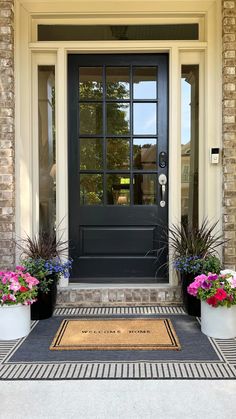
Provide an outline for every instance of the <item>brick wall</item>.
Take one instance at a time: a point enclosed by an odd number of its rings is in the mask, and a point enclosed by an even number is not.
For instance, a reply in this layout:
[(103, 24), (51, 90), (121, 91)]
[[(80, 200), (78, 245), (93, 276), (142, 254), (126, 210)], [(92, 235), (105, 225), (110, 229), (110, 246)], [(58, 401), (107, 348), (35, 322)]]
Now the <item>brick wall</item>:
[(224, 256), (224, 262), (226, 267), (236, 269), (236, 1), (222, 1), (223, 13), (223, 65), (223, 174), (223, 196), (224, 232), (225, 238), (229, 239), (225, 247)]
[(13, 7), (14, 5), (14, 0), (0, 0), (0, 268), (11, 268), (14, 264), (14, 250), (13, 241), (15, 225), (14, 222), (14, 135), (14, 65), (13, 55), (14, 51), (14, 33), (13, 29), (14, 15)]

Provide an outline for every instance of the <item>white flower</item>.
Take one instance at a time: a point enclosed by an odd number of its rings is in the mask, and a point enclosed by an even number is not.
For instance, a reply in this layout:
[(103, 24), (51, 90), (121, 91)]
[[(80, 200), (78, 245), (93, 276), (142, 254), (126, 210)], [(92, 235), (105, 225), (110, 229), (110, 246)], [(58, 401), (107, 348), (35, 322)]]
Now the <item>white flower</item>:
[(232, 270), (228, 269), (224, 269), (226, 270), (220, 271), (220, 274), (225, 275), (231, 275), (231, 277), (227, 278), (227, 282), (231, 285), (231, 288), (236, 288), (236, 272)]
[(236, 278), (236, 272), (232, 270), (228, 269), (227, 269), (220, 271), (221, 276), (222, 275), (226, 275), (230, 274), (232, 277)]

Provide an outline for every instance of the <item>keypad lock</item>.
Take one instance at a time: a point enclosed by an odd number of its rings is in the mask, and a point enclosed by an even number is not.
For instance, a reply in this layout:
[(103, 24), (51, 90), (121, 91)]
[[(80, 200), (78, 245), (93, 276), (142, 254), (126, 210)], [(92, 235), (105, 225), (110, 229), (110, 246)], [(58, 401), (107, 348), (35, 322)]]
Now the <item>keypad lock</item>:
[(160, 174), (158, 178), (159, 183), (161, 186), (161, 198), (160, 205), (162, 208), (165, 207), (166, 203), (165, 198), (166, 190), (167, 178), (165, 174)]

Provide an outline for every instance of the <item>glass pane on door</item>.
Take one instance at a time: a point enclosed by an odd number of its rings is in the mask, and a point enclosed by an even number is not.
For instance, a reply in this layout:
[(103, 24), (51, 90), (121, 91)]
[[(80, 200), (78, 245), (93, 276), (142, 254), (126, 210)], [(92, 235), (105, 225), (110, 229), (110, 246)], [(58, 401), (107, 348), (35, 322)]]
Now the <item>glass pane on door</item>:
[(133, 141), (133, 166), (135, 169), (148, 170), (155, 170), (157, 169), (156, 162), (156, 156), (157, 150), (156, 144), (157, 140), (155, 139), (144, 139), (134, 138)]
[(103, 182), (102, 175), (98, 174), (81, 174), (80, 177), (80, 201), (81, 205), (101, 205), (103, 202)]
[(107, 204), (110, 205), (129, 205), (130, 201), (130, 177), (127, 175), (123, 175), (109, 174), (111, 175), (107, 175)]
[(155, 67), (136, 67), (133, 71), (133, 93), (134, 99), (156, 99), (157, 97), (157, 68)]
[(157, 107), (155, 103), (134, 103), (133, 108), (133, 131), (134, 135), (156, 135), (157, 131)]
[(134, 177), (134, 204), (139, 205), (152, 205), (156, 204), (156, 175), (154, 174), (135, 174)]
[(106, 95), (108, 99), (128, 99), (130, 94), (130, 81), (129, 68), (127, 67), (107, 67), (106, 72)]
[(128, 170), (130, 167), (130, 143), (128, 139), (113, 139), (109, 138), (111, 139), (107, 139), (107, 169), (112, 170), (117, 169), (124, 170)]
[(102, 72), (102, 67), (80, 67), (79, 72), (79, 90), (80, 100), (98, 99), (102, 98), (103, 93)]

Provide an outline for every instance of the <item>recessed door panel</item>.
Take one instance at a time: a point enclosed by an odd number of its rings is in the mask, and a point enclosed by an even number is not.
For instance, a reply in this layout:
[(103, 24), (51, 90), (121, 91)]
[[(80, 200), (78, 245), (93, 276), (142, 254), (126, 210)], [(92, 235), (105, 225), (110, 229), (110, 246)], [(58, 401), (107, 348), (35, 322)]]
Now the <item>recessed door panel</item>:
[[(81, 227), (80, 235), (81, 249), (81, 256), (98, 255), (127, 256), (135, 256), (147, 254), (153, 246), (155, 227), (128, 227), (122, 226), (116, 227), (110, 226), (102, 227)], [(143, 240), (139, 240), (141, 235)], [(123, 246), (119, 246), (121, 242)]]

